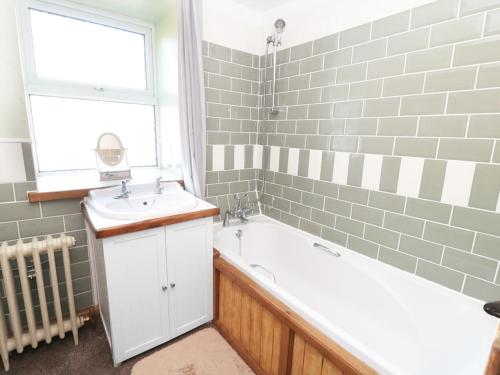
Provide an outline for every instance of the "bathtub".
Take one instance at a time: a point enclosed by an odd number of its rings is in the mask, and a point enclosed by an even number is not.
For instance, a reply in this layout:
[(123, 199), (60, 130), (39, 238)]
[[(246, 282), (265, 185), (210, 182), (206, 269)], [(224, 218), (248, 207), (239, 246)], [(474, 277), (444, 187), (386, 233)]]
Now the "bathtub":
[[(495, 334), (497, 321), (482, 311), (482, 302), (443, 287), (286, 225), (265, 216), (254, 216), (245, 225), (236, 222), (224, 229), (220, 224), (215, 227), (214, 246), (221, 254), (222, 258), (243, 272), (261, 287), (297, 313), (305, 320), (359, 359), (381, 374), (406, 375), (478, 375), (483, 373)], [(314, 243), (325, 246), (334, 252), (327, 251)]]

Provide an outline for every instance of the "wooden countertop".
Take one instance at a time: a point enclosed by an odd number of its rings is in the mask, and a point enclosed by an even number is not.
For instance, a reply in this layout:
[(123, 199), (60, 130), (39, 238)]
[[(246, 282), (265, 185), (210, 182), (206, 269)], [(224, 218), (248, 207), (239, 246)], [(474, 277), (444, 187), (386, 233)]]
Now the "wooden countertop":
[(178, 214), (146, 220), (127, 222), (120, 225), (116, 225), (100, 227), (96, 227), (92, 219), (95, 214), (91, 214), (83, 202), (81, 206), (85, 217), (88, 223), (95, 235), (97, 239), (105, 238), (123, 234), (130, 233), (183, 222), (193, 220), (219, 215), (220, 209), (209, 204), (203, 205), (200, 209)]

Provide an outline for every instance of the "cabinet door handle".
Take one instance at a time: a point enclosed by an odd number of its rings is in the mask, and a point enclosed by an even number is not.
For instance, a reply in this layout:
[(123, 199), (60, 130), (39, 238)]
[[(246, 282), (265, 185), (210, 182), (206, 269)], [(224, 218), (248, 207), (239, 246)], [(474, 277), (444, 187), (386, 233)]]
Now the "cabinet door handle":
[(167, 290), (167, 286), (165, 285), (162, 286), (162, 291), (166, 291)]
[(172, 282), (171, 284), (170, 282), (170, 287), (173, 288), (175, 288), (176, 284)]

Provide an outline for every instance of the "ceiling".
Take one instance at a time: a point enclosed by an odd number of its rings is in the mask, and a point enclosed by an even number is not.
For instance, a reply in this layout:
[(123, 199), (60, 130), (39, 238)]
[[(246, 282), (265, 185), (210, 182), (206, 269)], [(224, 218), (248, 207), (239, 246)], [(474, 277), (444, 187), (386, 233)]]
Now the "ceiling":
[(263, 12), (267, 11), (271, 9), (289, 2), (294, 1), (292, 0), (232, 0), (238, 3), (256, 11)]
[(161, 18), (174, 8), (175, 11), (175, 0), (71, 0), (72, 2), (98, 9), (114, 13), (128, 17), (139, 19), (150, 22), (155, 22)]

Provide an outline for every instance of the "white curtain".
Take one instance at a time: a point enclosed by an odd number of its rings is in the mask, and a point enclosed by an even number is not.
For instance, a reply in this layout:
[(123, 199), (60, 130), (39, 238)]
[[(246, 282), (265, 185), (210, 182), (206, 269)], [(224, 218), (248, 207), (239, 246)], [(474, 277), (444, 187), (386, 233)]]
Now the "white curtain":
[(178, 28), (179, 74), (179, 98), (180, 126), (184, 179), (186, 190), (203, 199), (205, 193), (206, 128), (204, 84), (202, 50), (202, 0), (177, 0)]

